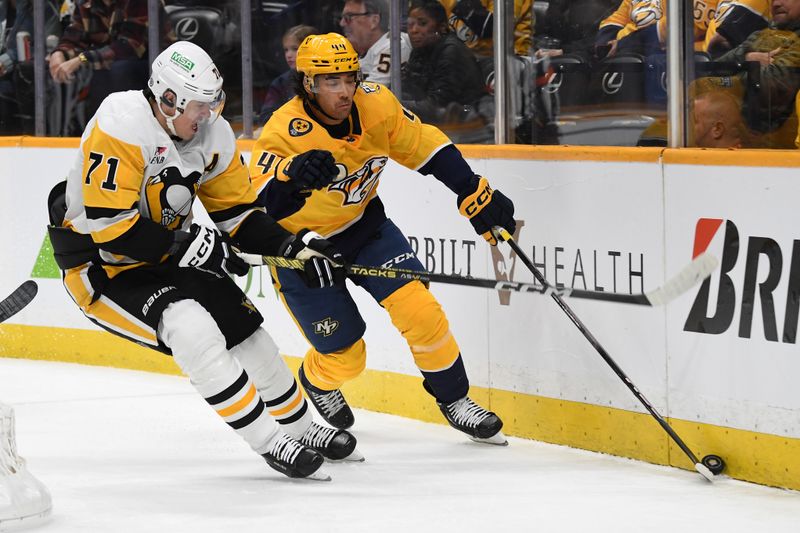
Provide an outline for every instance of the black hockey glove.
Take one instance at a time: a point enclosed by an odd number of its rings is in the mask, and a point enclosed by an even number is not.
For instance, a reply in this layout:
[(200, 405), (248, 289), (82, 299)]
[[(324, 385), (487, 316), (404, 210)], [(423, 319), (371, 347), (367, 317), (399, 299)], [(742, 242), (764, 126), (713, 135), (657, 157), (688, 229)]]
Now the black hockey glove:
[(471, 192), (459, 194), (457, 201), (460, 213), (468, 218), (478, 234), (482, 236), (492, 246), (497, 245), (497, 241), (491, 230), (495, 226), (501, 226), (513, 235), (516, 225), (514, 217), (514, 206), (511, 200), (500, 192), (494, 190), (490, 187), (487, 178), (476, 176), (472, 179), (476, 188)]
[(330, 241), (324, 239), (315, 232), (303, 229), (284, 244), (279, 252), (283, 257), (305, 260), (304, 271), (300, 274), (307, 286), (313, 288), (331, 287), (335, 285), (343, 285), (346, 275), (343, 265), (345, 260), (342, 255)]
[(297, 190), (310, 189), (321, 189), (328, 186), (338, 174), (338, 170), (331, 152), (324, 150), (313, 149), (306, 152), (296, 155), (289, 163), (283, 172), (289, 179), (289, 183), (295, 186)]
[(177, 231), (175, 235), (177, 248), (173, 255), (177, 258), (179, 267), (191, 267), (214, 275), (221, 278), (225, 275), (236, 275), (241, 276), (247, 274), (249, 267), (233, 250), (228, 237), (215, 229), (203, 226), (192, 224), (189, 232)]

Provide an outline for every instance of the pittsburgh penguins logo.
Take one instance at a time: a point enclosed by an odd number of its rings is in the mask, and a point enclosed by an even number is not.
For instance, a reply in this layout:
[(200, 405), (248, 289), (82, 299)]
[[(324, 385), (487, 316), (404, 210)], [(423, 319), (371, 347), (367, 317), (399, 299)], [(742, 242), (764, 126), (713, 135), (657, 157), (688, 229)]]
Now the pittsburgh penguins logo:
[(386, 165), (388, 158), (384, 156), (370, 158), (361, 168), (351, 175), (348, 175), (345, 167), (341, 164), (337, 165), (340, 169), (339, 176), (335, 179), (333, 184), (328, 187), (328, 191), (338, 191), (344, 195), (343, 206), (362, 203), (370, 197), (370, 193), (374, 189), (378, 182), (380, 174)]
[(291, 120), (289, 126), (289, 132), (290, 136), (294, 137), (298, 137), (304, 135), (308, 133), (312, 130), (313, 126), (309, 121), (300, 118), (296, 118)]
[(197, 183), (201, 176), (201, 172), (193, 172), (187, 177), (183, 177), (179, 169), (175, 167), (165, 167), (159, 174), (148, 179), (145, 190), (145, 195), (151, 219), (165, 227), (171, 229), (177, 229), (189, 214), (198, 187)]
[(257, 309), (256, 308), (252, 302), (248, 297), (244, 296), (242, 299), (241, 305), (247, 309), (249, 314), (257, 313)]

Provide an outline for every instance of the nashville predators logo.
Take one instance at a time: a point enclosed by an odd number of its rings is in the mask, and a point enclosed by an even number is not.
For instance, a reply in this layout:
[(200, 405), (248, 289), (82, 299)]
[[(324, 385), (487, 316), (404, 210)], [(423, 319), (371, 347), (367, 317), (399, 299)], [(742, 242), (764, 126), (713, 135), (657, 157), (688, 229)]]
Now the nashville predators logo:
[(340, 168), (340, 175), (345, 177), (335, 179), (333, 184), (329, 186), (328, 191), (338, 191), (344, 195), (343, 206), (362, 203), (366, 200), (370, 198), (370, 194), (377, 184), (381, 173), (386, 165), (388, 158), (384, 156), (378, 156), (370, 159), (357, 171), (351, 175), (347, 175), (346, 169)]
[(630, 18), (637, 28), (642, 28), (650, 25), (656, 22), (662, 17), (663, 11), (661, 0), (634, 0), (631, 5)]
[(339, 322), (328, 317), (320, 321), (314, 322), (312, 324), (314, 327), (314, 333), (319, 335), (320, 334), (326, 337), (330, 336), (333, 332), (337, 330), (339, 326)]
[(257, 309), (256, 308), (250, 299), (245, 296), (242, 300), (241, 305), (247, 309), (249, 314), (257, 313)]
[(309, 121), (300, 118), (296, 118), (291, 120), (289, 126), (289, 132), (290, 136), (294, 137), (298, 137), (304, 135), (308, 133), (312, 130), (313, 126)]
[(193, 201), (198, 187), (197, 183), (201, 176), (200, 172), (193, 172), (187, 177), (183, 177), (179, 169), (175, 167), (165, 167), (158, 175), (149, 177), (145, 190), (145, 195), (151, 219), (169, 229), (177, 229), (190, 213)]

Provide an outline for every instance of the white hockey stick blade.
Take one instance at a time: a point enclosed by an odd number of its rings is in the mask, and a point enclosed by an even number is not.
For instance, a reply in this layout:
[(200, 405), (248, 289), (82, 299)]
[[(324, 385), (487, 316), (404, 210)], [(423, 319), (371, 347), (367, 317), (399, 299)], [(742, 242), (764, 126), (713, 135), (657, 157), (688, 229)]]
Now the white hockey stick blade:
[(21, 310), (31, 302), (38, 292), (38, 285), (32, 280), (28, 280), (23, 283), (8, 296), (4, 300), (0, 301), (0, 322), (3, 322)]
[(708, 277), (718, 267), (718, 260), (711, 254), (704, 252), (698, 256), (678, 274), (669, 280), (662, 286), (650, 292), (645, 293), (646, 298), (653, 306), (666, 304), (690, 289), (698, 283)]
[(704, 465), (699, 462), (694, 465), (696, 470), (708, 481), (712, 483), (714, 482), (715, 475)]

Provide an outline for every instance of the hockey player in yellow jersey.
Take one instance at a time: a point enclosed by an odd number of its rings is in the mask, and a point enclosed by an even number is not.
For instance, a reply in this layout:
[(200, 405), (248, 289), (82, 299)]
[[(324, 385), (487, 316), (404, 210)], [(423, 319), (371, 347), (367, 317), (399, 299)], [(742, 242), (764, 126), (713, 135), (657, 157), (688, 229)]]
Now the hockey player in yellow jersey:
[[(457, 207), (489, 242), (496, 245), (491, 229), (498, 225), (514, 232), (513, 203), (500, 192), (492, 189), (485, 178), (475, 175), (457, 149), (439, 129), (425, 124), (404, 108), (385, 86), (361, 81), (358, 56), (348, 40), (337, 33), (306, 37), (297, 52), (296, 96), (272, 115), (254, 146), (251, 161), (251, 177), (268, 212), (289, 232), (307, 227), (329, 239), (342, 252), (346, 261), (369, 265), (387, 265), (423, 271), (404, 234), (386, 217), (378, 191), (380, 177), (389, 158), (423, 174), (432, 174), (457, 194)], [(423, 282), (354, 276), (349, 279), (366, 290), (389, 314), (394, 325), (403, 335), (424, 378), (423, 385), (434, 398), (449, 423), (475, 440), (504, 445), (501, 418), (473, 402), (468, 396), (469, 384), (461, 354), (442, 308)], [(359, 375), (365, 367), (366, 347), (363, 337), (366, 326), (351, 295), (343, 285), (309, 291), (293, 269), (273, 269), (273, 282), (290, 312), (311, 345), (299, 370), (300, 380), (312, 402), (325, 419), (335, 427), (349, 428), (355, 419), (340, 390), (341, 385)]]
[[(260, 207), (229, 123), (220, 116), (225, 100), (220, 73), (204, 50), (189, 42), (177, 42), (162, 52), (154, 62), (147, 89), (109, 94), (88, 123), (67, 180), (54, 188), (49, 199), (51, 225), (48, 229), (67, 292), (88, 318), (100, 327), (139, 344), (170, 354), (197, 390), (237, 434), (272, 467), (290, 477), (330, 478), (320, 470), (324, 455), (328, 459), (361, 459), (351, 434), (314, 423), (305, 399), (268, 333), (260, 326), (264, 319), (229, 276), (246, 274), (248, 268), (236, 254), (233, 245), (244, 251), (307, 259), (309, 287), (335, 284), (341, 256), (331, 243), (303, 228), (293, 234), (282, 228)], [(192, 224), (192, 203), (199, 198), (216, 227)]]

